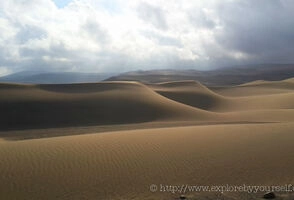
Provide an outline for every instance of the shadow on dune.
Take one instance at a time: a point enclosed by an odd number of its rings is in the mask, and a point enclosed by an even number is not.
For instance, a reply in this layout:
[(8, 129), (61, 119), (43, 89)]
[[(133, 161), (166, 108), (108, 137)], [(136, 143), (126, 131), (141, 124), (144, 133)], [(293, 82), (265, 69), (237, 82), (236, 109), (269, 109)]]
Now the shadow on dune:
[(117, 90), (132, 89), (137, 89), (141, 86), (138, 84), (127, 84), (122, 84), (125, 82), (103, 82), (101, 83), (91, 83), (71, 84), (47, 84), (37, 85), (35, 86), (39, 88), (42, 90), (51, 92), (66, 93), (94, 93)]
[(205, 110), (213, 111), (217, 110), (220, 106), (226, 103), (227, 99), (213, 92), (206, 87), (201, 84), (201, 83), (194, 81), (180, 81), (176, 82), (170, 82), (158, 84), (150, 85), (150, 87), (154, 89), (157, 93), (165, 97), (181, 103)]
[(1, 89), (0, 94), (4, 97), (0, 99), (0, 119), (1, 121), (0, 130), (22, 129), (62, 127), (121, 124), (126, 124), (148, 122), (160, 120), (174, 119), (178, 120), (196, 118), (202, 119), (209, 115), (204, 111), (198, 110), (162, 97), (144, 85), (132, 82), (118, 82), (116, 83), (103, 83), (83, 84), (61, 85), (47, 85), (25, 86), (11, 90), (10, 85)]

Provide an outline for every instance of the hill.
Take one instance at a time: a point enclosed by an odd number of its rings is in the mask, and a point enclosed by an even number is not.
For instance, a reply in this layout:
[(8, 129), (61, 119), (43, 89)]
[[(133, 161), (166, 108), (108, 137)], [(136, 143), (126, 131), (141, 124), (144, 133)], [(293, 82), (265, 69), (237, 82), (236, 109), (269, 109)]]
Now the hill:
[(233, 85), (237, 85), (257, 80), (263, 80), (276, 81), (294, 77), (294, 64), (284, 65), (273, 65), (270, 64), (266, 65), (256, 65), (233, 67), (222, 68), (208, 71), (188, 70), (161, 70), (139, 71), (125, 73), (105, 79), (108, 81), (139, 81), (145, 83), (157, 83), (171, 81), (193, 80), (198, 81), (205, 85), (212, 86)]
[(103, 80), (114, 74), (108, 73), (86, 73), (64, 72), (48, 72), (28, 71), (23, 71), (25, 72), (20, 72), (9, 75), (2, 77), (0, 77), (0, 82), (17, 83), (21, 83), (42, 84), (57, 84), (76, 83), (85, 83), (102, 81)]

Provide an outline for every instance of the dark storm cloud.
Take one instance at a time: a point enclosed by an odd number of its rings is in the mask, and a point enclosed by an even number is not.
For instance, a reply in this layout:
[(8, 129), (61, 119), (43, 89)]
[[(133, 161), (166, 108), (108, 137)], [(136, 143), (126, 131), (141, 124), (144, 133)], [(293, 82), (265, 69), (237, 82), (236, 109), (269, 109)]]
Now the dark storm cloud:
[(252, 56), (254, 62), (293, 62), (294, 60), (293, 53), (294, 55), (294, 13), (288, 6), (293, 7), (294, 1), (289, 1), (286, 5), (279, 1), (273, 0), (262, 0), (256, 1), (251, 0), (247, 1), (235, 1), (220, 5), (217, 10), (220, 21), (223, 28), (221, 31), (216, 33), (216, 40), (223, 48), (243, 52), (251, 56)]

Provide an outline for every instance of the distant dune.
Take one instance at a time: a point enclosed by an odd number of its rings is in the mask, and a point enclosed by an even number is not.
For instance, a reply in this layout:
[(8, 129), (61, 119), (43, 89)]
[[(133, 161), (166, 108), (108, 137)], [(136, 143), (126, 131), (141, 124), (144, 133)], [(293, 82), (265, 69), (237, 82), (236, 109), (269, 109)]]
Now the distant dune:
[[(169, 199), (179, 199), (180, 193), (151, 192), (149, 188), (151, 184), (180, 185), (184, 184), (195, 185), (280, 185), (293, 183), (294, 171), (294, 154), (293, 150), (294, 136), (294, 78), (280, 81), (256, 81), (235, 86), (218, 86), (208, 87), (198, 82), (189, 80), (142, 84), (137, 82), (123, 81), (77, 84), (55, 84), (49, 85), (15, 84), (4, 83), (0, 84), (0, 157), (0, 199), (31, 200), (60, 199), (64, 200), (97, 199), (113, 200), (124, 199), (144, 200)], [(192, 200), (227, 199), (260, 199), (264, 193), (249, 194), (245, 193), (217, 193), (189, 192), (185, 196)], [(290, 200), (293, 196), (283, 193), (277, 193), (279, 199)]]
[[(214, 90), (220, 94), (216, 93), (199, 83), (194, 81), (182, 81), (180, 82), (170, 82), (151, 85), (154, 90), (160, 94), (166, 97), (182, 103), (206, 110), (220, 112), (224, 112), (256, 110), (279, 109), (294, 109), (294, 84), (286, 81), (270, 82), (257, 82), (250, 83), (236, 87), (230, 87)], [(228, 95), (228, 93), (239, 93), (235, 91), (241, 90), (243, 93), (245, 87), (250, 87), (251, 95), (247, 96), (235, 97), (233, 98)], [(258, 93), (257, 91), (263, 90), (266, 89), (272, 92)], [(225, 93), (227, 96), (224, 96)]]
[(286, 93), (293, 92), (294, 87), (294, 83), (293, 78), (292, 79), (288, 79), (281, 81), (268, 81), (260, 80), (251, 82), (237, 86), (233, 87), (217, 87), (219, 86), (213, 87), (208, 87), (212, 90), (222, 95), (229, 96), (249, 96), (256, 95), (273, 94)]

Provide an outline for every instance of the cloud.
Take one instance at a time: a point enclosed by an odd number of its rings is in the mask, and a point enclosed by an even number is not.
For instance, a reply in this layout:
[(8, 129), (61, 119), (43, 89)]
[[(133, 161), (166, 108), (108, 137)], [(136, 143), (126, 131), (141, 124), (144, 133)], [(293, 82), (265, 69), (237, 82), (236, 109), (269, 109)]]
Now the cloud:
[(139, 3), (139, 4), (137, 9), (138, 15), (141, 19), (148, 23), (150, 23), (155, 27), (159, 29), (166, 30), (168, 29), (168, 26), (166, 21), (164, 12), (160, 7), (154, 6), (144, 2)]
[(291, 19), (294, 16), (291, 11), (284, 7), (282, 3), (278, 1), (270, 1), (262, 0), (257, 2), (252, 0), (245, 2), (233, 2), (220, 6), (218, 11), (222, 24), (222, 30), (216, 33), (216, 41), (224, 48), (242, 52), (249, 55), (257, 61), (266, 62), (293, 62), (293, 58), (289, 57), (289, 53), (294, 54), (294, 49), (289, 44), (294, 43), (294, 30), (293, 26), (294, 24)]
[(82, 26), (82, 27), (86, 34), (87, 34), (88, 38), (92, 39), (95, 43), (95, 40), (97, 43), (104, 44), (108, 43), (109, 39), (108, 35), (107, 30), (104, 30), (101, 26), (96, 20), (90, 19)]
[(213, 18), (213, 11), (205, 8), (201, 8), (203, 9), (195, 9), (197, 10), (191, 9), (188, 14), (189, 19), (194, 27), (200, 28), (213, 29), (216, 25), (216, 23)]
[(166, 35), (156, 32), (149, 31), (145, 31), (141, 33), (143, 36), (149, 39), (155, 43), (161, 46), (176, 46), (174, 47), (182, 48), (183, 47), (180, 40), (177, 39), (177, 38)]
[(251, 64), (258, 63), (287, 63), (294, 62), (294, 28), (293, 15), (294, 2), (290, 0), (262, 0), (258, 1), (250, 0), (246, 1), (236, 0), (203, 0), (199, 1), (185, 0), (181, 1), (175, 0), (166, 1), (162, 0), (152, 0), (148, 1), (136, 0), (110, 0), (73, 0), (64, 6), (56, 6), (52, 0), (9, 0), (11, 1), (0, 1), (0, 75), (27, 70), (101, 72), (116, 72), (143, 69), (168, 68), (184, 68), (207, 69), (229, 65)]

